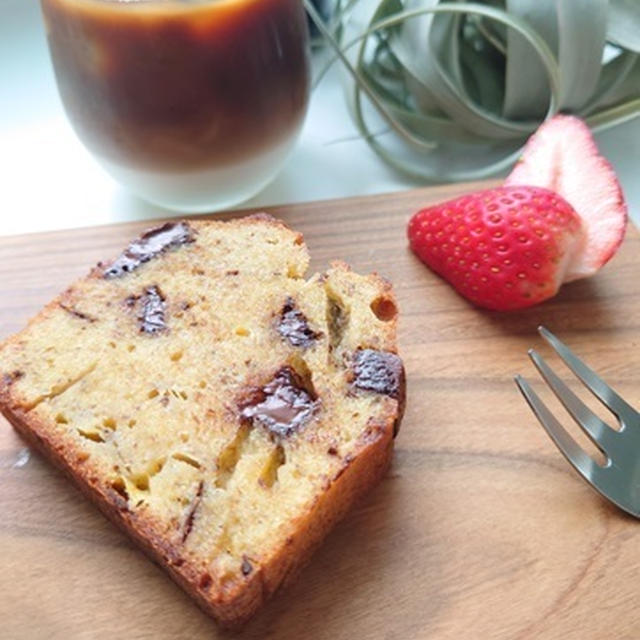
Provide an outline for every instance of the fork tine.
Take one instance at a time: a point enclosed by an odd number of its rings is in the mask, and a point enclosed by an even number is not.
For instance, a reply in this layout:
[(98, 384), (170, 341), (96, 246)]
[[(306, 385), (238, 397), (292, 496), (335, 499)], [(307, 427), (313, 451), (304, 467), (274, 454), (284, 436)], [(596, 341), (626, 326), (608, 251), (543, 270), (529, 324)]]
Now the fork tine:
[(545, 327), (541, 326), (537, 329), (565, 363), (595, 396), (619, 418), (625, 426), (629, 419), (636, 418), (640, 414), (632, 407), (610, 387), (591, 369), (581, 360), (561, 341)]
[(535, 366), (557, 397), (574, 420), (604, 454), (609, 454), (615, 446), (615, 436), (619, 435), (594, 413), (587, 405), (582, 402), (554, 372), (545, 361), (535, 350), (531, 349), (528, 353)]
[(558, 421), (524, 378), (518, 375), (515, 380), (522, 394), (543, 427), (565, 457), (581, 476), (589, 482), (593, 484), (593, 478), (599, 474), (602, 470), (583, 450), (566, 430)]

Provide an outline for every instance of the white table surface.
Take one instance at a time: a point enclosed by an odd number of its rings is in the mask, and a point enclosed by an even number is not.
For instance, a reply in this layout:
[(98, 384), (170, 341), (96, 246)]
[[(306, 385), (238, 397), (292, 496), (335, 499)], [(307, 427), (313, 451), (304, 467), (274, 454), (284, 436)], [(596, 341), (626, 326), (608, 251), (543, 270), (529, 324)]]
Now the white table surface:
[[(120, 187), (101, 169), (78, 141), (66, 120), (56, 90), (37, 0), (0, 0), (0, 187), (1, 191), (0, 236), (159, 217), (166, 212), (137, 198)], [(396, 173), (385, 165), (358, 136), (349, 116), (340, 84), (338, 70), (333, 70), (314, 91), (308, 115), (300, 140), (282, 172), (269, 186), (242, 207), (259, 207), (276, 204), (397, 191), (421, 185)], [(640, 117), (597, 136), (601, 150), (610, 160), (617, 171), (627, 198), (631, 215), (640, 223)]]

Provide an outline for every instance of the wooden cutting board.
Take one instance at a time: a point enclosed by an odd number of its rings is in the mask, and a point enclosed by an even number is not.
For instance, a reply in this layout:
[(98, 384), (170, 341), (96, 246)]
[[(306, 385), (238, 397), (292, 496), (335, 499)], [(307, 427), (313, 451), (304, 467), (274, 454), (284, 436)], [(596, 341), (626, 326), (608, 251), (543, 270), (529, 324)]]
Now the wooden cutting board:
[[(535, 331), (541, 323), (558, 333), (632, 403), (640, 406), (640, 238), (632, 229), (618, 255), (595, 278), (566, 286), (557, 298), (541, 306), (509, 315), (475, 310), (416, 260), (406, 247), (405, 224), (416, 208), (478, 187), (459, 184), (390, 195), (273, 208), (269, 211), (305, 234), (316, 269), (323, 269), (331, 258), (344, 258), (360, 271), (377, 270), (394, 281), (402, 312), (400, 339), (408, 374), (408, 404), (391, 471), (383, 482), (333, 532), (294, 585), (276, 597), (239, 635), (225, 636), (171, 581), (139, 552), (60, 475), (27, 449), (5, 422), (0, 423), (0, 638), (18, 639), (261, 638), (332, 640), (342, 639), (485, 638), (638, 638), (640, 623), (640, 523), (612, 508), (576, 477), (534, 419), (512, 382), (515, 373), (537, 378), (525, 352), (534, 345), (561, 369)], [(99, 259), (115, 254), (148, 223), (140, 223), (0, 239), (0, 338), (19, 329), (48, 299)], [(541, 383), (535, 383), (545, 398), (551, 399)]]

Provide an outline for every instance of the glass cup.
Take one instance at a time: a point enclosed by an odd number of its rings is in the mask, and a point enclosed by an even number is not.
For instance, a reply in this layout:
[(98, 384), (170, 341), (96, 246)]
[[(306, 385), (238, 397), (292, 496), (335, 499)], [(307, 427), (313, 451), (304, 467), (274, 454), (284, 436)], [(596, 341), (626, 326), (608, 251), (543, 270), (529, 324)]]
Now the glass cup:
[(273, 179), (282, 166), (301, 129), (309, 99), (309, 60), (307, 23), (301, 0), (41, 0), (48, 40), (59, 91), (68, 116), (79, 138), (116, 180), (146, 200), (168, 208), (189, 212), (210, 211), (229, 207), (251, 197)]

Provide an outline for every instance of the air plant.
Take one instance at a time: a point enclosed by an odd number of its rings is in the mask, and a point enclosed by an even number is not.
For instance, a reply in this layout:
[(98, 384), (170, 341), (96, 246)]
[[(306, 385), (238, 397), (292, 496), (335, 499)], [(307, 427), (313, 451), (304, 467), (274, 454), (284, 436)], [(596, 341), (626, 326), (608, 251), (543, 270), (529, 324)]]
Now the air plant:
[(488, 0), (484, 2), (441, 2), (437, 0), (339, 0), (331, 18), (323, 20), (309, 0), (305, 0), (306, 8), (334, 55), (346, 70), (348, 103), (360, 134), (383, 160), (408, 176), (427, 181), (450, 181), (478, 179), (504, 171), (517, 160), (521, 147), (541, 122), (559, 112), (575, 114), (597, 132), (640, 115), (640, 3), (635, 0)]

